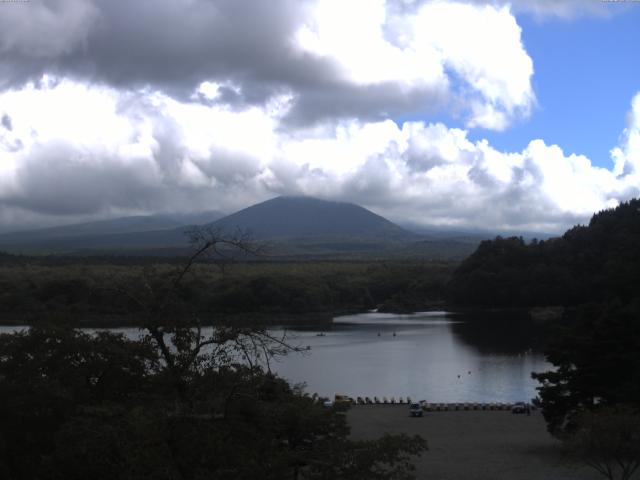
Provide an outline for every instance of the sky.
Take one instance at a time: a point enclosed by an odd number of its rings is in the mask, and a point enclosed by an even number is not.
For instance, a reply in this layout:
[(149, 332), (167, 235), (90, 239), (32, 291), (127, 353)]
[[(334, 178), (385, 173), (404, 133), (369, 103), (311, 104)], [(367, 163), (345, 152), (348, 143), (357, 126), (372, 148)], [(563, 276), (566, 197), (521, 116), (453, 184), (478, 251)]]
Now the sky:
[(397, 222), (463, 228), (554, 233), (587, 221), (593, 213), (640, 195), (640, 64), (636, 58), (640, 37), (640, 1), (561, 0), (231, 0), (0, 0), (0, 231), (132, 215), (213, 210), (230, 212), (281, 195), (303, 195), (357, 203)]

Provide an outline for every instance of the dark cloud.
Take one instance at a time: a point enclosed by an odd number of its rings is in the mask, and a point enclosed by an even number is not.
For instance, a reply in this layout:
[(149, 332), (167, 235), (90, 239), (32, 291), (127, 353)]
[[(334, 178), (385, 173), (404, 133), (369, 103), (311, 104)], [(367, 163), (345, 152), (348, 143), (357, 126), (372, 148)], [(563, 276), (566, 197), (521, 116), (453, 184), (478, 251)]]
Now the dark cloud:
[[(210, 0), (176, 1), (140, 0), (133, 3), (127, 0), (91, 1), (53, 0), (32, 0), (31, 4), (14, 13), (14, 20), (23, 20), (12, 25), (13, 35), (31, 40), (25, 44), (8, 41), (8, 32), (3, 39), (4, 61), (11, 66), (10, 72), (4, 71), (5, 82), (23, 82), (47, 72), (79, 77), (116, 86), (136, 88), (147, 86), (185, 94), (191, 93), (196, 85), (205, 80), (214, 79), (235, 81), (250, 91), (257, 84), (263, 91), (266, 85), (277, 86), (315, 83), (332, 74), (330, 64), (298, 54), (290, 40), (305, 14), (305, 1), (281, 0), (271, 2), (256, 2), (252, 0)], [(37, 26), (54, 31), (63, 27), (57, 23), (71, 17), (76, 22), (67, 28), (78, 33), (59, 39), (55, 48), (38, 48), (31, 39), (35, 32), (30, 31)], [(34, 11), (49, 10), (46, 19), (29, 19)], [(9, 28), (5, 21), (0, 26)]]
[(143, 168), (131, 166), (106, 156), (100, 158), (86, 157), (87, 153), (61, 142), (47, 144), (34, 149), (29, 157), (23, 161), (16, 175), (18, 189), (12, 196), (3, 199), (3, 204), (45, 214), (66, 215), (97, 213), (109, 207), (143, 208), (153, 202), (153, 195), (148, 186), (147, 173)]
[[(414, 112), (429, 114), (439, 110), (448, 100), (446, 84), (430, 87), (401, 85), (391, 82), (368, 85), (357, 85), (348, 80), (333, 59), (306, 53), (294, 45), (295, 32), (310, 18), (313, 2), (304, 0), (257, 1), (253, 0), (192, 0), (188, 1), (130, 0), (32, 0), (30, 4), (12, 12), (12, 23), (1, 19), (0, 49), (4, 53), (0, 69), (0, 87), (17, 86), (29, 80), (36, 81), (45, 73), (113, 86), (120, 89), (159, 89), (180, 100), (190, 99), (196, 87), (203, 81), (213, 81), (223, 84), (216, 102), (223, 102), (235, 108), (264, 104), (275, 95), (290, 93), (293, 97), (293, 109), (285, 119), (287, 128), (335, 118), (377, 119)], [(51, 37), (52, 46), (44, 41)]]
[(284, 126), (299, 125), (309, 125), (333, 117), (355, 117), (363, 120), (374, 121), (417, 113), (424, 115), (432, 115), (442, 110), (449, 100), (447, 89), (441, 86), (425, 87), (420, 87), (408, 90), (393, 82), (385, 82), (364, 87), (347, 84), (340, 84), (335, 82), (318, 89), (304, 89), (290, 111), (283, 120)]

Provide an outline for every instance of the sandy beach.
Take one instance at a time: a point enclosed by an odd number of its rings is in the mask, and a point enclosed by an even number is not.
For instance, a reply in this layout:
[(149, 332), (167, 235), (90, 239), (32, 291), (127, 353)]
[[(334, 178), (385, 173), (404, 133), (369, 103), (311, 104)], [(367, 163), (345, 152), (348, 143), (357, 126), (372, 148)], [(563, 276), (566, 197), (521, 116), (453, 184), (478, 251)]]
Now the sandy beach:
[(425, 412), (423, 417), (410, 418), (407, 405), (364, 405), (351, 407), (348, 417), (354, 439), (368, 439), (378, 437), (386, 432), (393, 433), (419, 434), (428, 441), (429, 450), (415, 461), (417, 479), (442, 480), (589, 480), (601, 478), (597, 472), (563, 455), (560, 444), (547, 433), (542, 415), (535, 410), (530, 416), (503, 411), (465, 411)]

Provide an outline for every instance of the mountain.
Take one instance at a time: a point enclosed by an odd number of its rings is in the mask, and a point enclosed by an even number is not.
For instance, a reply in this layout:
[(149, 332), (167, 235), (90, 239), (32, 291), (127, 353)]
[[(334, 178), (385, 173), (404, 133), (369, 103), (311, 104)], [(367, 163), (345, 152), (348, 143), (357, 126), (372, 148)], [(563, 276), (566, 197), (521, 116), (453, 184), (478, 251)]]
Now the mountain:
[(322, 200), (309, 197), (278, 197), (273, 199), (251, 206), (214, 222), (212, 226), (228, 231), (240, 230), (249, 231), (256, 239), (315, 239), (327, 237), (395, 241), (403, 241), (419, 239), (418, 235), (403, 229), (383, 217), (355, 204)]
[(164, 216), (130, 217), (0, 235), (0, 249), (12, 253), (44, 253), (93, 255), (97, 254), (146, 255), (184, 255), (188, 244), (185, 232), (187, 226), (201, 225), (232, 234), (237, 231), (248, 232), (254, 240), (268, 242), (271, 259), (305, 259), (346, 258), (350, 259), (397, 258), (462, 259), (472, 252), (480, 240), (465, 238), (455, 231), (449, 238), (443, 231), (438, 236), (424, 237), (401, 227), (383, 217), (355, 204), (324, 200), (308, 197), (278, 197), (249, 207), (211, 222), (214, 213), (175, 217)]
[(184, 236), (182, 232), (185, 226), (207, 223), (222, 216), (217, 210), (192, 214), (158, 215), (122, 217), (118, 218), (31, 230), (7, 233), (0, 235), (0, 248), (12, 251), (66, 251), (70, 249), (77, 249), (118, 246), (145, 245), (150, 242), (155, 243), (155, 238), (161, 238), (161, 244), (167, 245), (173, 245), (181, 243)]
[(4, 243), (22, 241), (28, 241), (35, 238), (44, 239), (72, 237), (86, 235), (95, 235), (99, 234), (103, 235), (175, 228), (182, 225), (169, 217), (151, 216), (133, 216), (99, 221), (89, 222), (24, 231), (12, 232), (0, 235), (0, 242)]

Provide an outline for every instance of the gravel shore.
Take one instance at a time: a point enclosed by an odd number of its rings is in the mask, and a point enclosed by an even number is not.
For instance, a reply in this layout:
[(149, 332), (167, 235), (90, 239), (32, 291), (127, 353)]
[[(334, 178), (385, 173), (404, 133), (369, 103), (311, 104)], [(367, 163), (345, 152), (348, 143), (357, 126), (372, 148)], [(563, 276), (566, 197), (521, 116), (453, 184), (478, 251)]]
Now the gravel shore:
[(372, 439), (386, 433), (418, 434), (427, 440), (430, 449), (415, 461), (417, 479), (444, 480), (593, 480), (601, 478), (595, 471), (563, 455), (560, 443), (547, 433), (542, 415), (535, 410), (530, 416), (522, 414), (513, 414), (508, 411), (467, 411), (425, 412), (423, 417), (410, 418), (407, 405), (365, 405), (351, 407), (348, 417), (354, 439)]

